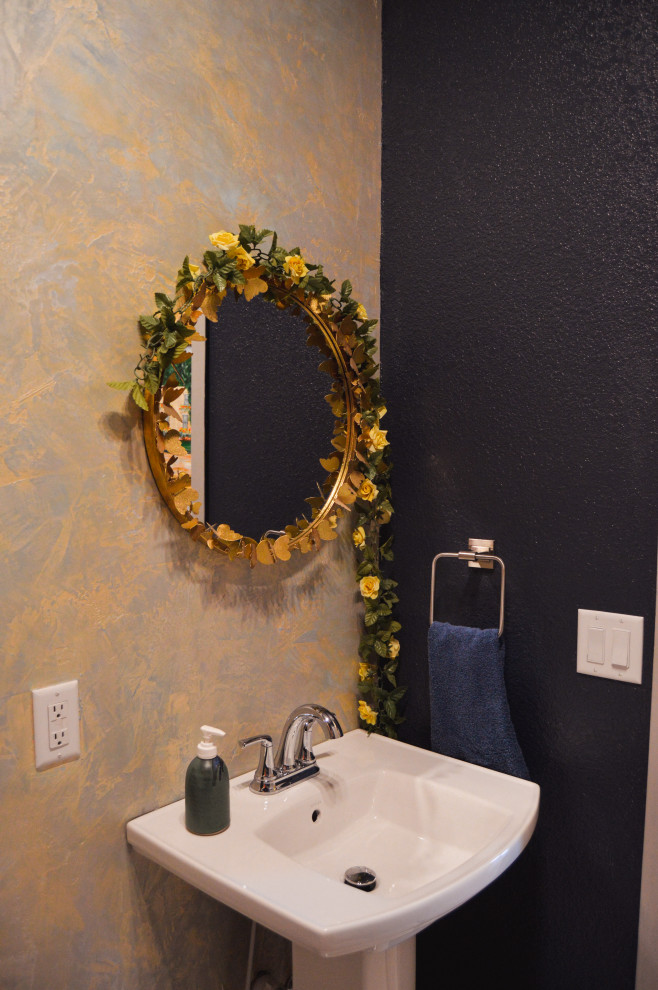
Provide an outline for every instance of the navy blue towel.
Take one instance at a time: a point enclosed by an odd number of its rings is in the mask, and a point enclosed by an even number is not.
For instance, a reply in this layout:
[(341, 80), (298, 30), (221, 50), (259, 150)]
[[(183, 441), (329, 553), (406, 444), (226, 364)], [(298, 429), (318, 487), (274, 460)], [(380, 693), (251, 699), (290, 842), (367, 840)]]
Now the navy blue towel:
[(479, 629), (435, 622), (430, 627), (428, 639), (429, 655), (431, 728), (431, 745), (433, 751), (528, 780), (529, 774), (512, 725), (503, 674), (505, 651), (496, 629)]

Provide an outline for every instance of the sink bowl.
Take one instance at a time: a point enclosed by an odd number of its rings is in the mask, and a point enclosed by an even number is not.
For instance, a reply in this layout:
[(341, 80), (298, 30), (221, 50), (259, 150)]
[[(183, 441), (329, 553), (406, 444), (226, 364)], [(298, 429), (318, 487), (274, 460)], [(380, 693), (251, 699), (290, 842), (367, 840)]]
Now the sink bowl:
[[(183, 800), (128, 822), (127, 838), (136, 850), (215, 898), (292, 941), (300, 949), (326, 958), (394, 947), (471, 898), (501, 874), (520, 854), (533, 832), (538, 813), (539, 789), (536, 784), (436, 754), (381, 736), (357, 730), (314, 747), (321, 773), (281, 793), (265, 796), (250, 792), (251, 772), (231, 781), (231, 827), (217, 836), (195, 836), (185, 829)], [(344, 884), (345, 870), (362, 865), (375, 873), (378, 885), (370, 893)]]

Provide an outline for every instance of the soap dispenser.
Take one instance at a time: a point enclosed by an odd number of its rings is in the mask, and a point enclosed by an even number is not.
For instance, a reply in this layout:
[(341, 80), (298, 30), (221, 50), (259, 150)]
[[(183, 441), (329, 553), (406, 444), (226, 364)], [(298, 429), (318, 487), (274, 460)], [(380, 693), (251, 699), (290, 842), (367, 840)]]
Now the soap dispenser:
[(229, 788), (229, 778), (227, 766), (217, 753), (217, 748), (213, 737), (220, 738), (226, 735), (223, 731), (207, 725), (201, 726), (202, 740), (197, 747), (197, 755), (190, 763), (187, 769), (185, 781), (185, 823), (188, 830), (199, 835), (210, 835), (219, 833), (227, 829), (230, 823)]

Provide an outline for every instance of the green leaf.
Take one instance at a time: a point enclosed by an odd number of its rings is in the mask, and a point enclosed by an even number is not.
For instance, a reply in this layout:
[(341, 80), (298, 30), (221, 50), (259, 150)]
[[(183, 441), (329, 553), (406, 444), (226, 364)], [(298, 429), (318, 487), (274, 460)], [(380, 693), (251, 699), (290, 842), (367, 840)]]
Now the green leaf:
[(173, 309), (174, 303), (166, 294), (160, 292), (156, 292), (154, 297), (159, 310), (168, 309)]
[(346, 279), (341, 286), (340, 294), (342, 300), (347, 300), (350, 296), (353, 290), (352, 283)]
[(220, 249), (216, 249), (212, 248), (205, 251), (203, 257), (204, 264), (210, 273), (215, 268), (221, 266), (226, 259), (226, 252)]
[(149, 335), (151, 334), (160, 327), (160, 322), (156, 317), (145, 314), (139, 315), (139, 323), (143, 330)]
[(249, 244), (254, 242), (256, 238), (256, 233), (254, 225), (247, 225), (239, 224), (239, 228), (240, 232), (239, 237), (242, 246), (246, 248)]
[(191, 272), (188, 255), (187, 254), (177, 274), (176, 290), (177, 292), (184, 286), (193, 282), (195, 282)]
[(226, 288), (226, 280), (219, 272), (215, 271), (213, 273), (213, 281), (217, 289), (221, 294)]
[(381, 544), (380, 549), (380, 553), (382, 554), (386, 552), (390, 551), (393, 541), (393, 536), (391, 535), (388, 539)]
[(160, 384), (162, 370), (159, 361), (152, 361), (145, 367), (145, 386), (151, 394), (155, 394)]
[(173, 357), (176, 358), (186, 351), (190, 345), (187, 340), (182, 340), (176, 347), (173, 354)]
[(106, 384), (111, 388), (121, 391), (125, 391), (129, 390), (133, 388), (135, 384), (134, 380), (120, 382), (120, 381), (107, 382)]
[(374, 648), (376, 653), (383, 658), (387, 657), (388, 652), (387, 645), (380, 640), (381, 639), (376, 639), (374, 643)]
[(135, 382), (133, 386), (131, 394), (133, 399), (138, 406), (145, 411), (147, 411), (149, 407), (142, 388), (138, 382)]

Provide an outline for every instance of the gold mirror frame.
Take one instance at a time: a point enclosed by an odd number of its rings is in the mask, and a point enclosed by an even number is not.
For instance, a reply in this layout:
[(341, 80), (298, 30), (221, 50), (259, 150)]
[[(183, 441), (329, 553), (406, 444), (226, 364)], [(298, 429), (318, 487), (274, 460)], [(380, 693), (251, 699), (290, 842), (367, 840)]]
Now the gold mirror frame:
[[(149, 463), (158, 488), (166, 504), (181, 526), (210, 547), (234, 558), (245, 557), (253, 564), (257, 561), (266, 564), (288, 559), (292, 550), (298, 549), (303, 553), (319, 548), (321, 541), (335, 539), (337, 516), (353, 502), (363, 477), (355, 468), (357, 398), (345, 356), (338, 342), (335, 327), (321, 313), (318, 306), (308, 302), (300, 291), (295, 291), (260, 272), (258, 277), (267, 282), (269, 293), (276, 298), (275, 306), (291, 309), (303, 317), (309, 330), (307, 344), (318, 347), (335, 365), (330, 374), (338, 385), (345, 409), (336, 419), (334, 436), (344, 437), (344, 450), (320, 461), (328, 472), (323, 487), (326, 493), (323, 499), (313, 496), (306, 499), (312, 507), (312, 518), (298, 517), (275, 541), (265, 535), (259, 540), (234, 532), (228, 523), (213, 525), (201, 521), (198, 517), (200, 499), (188, 476), (174, 477), (176, 451), (180, 438), (171, 422), (171, 408), (165, 400), (167, 390), (175, 387), (170, 380), (160, 386), (154, 395), (147, 394), (148, 407), (143, 414), (144, 437)], [(313, 327), (321, 332), (321, 340), (313, 339)], [(186, 350), (176, 361), (191, 360)], [(339, 457), (338, 467), (331, 462)], [(320, 367), (327, 371), (326, 362)]]

